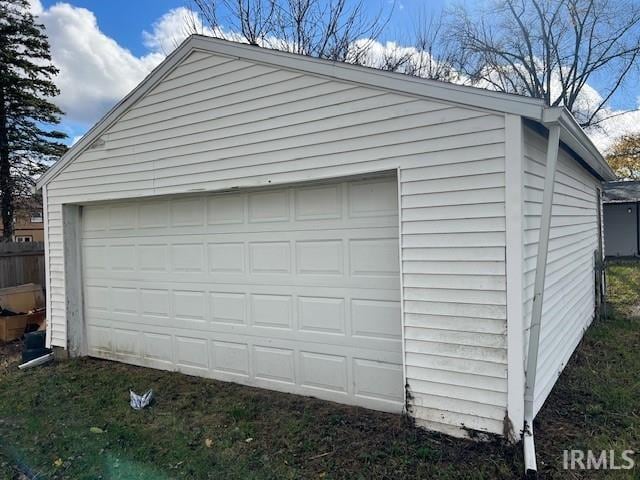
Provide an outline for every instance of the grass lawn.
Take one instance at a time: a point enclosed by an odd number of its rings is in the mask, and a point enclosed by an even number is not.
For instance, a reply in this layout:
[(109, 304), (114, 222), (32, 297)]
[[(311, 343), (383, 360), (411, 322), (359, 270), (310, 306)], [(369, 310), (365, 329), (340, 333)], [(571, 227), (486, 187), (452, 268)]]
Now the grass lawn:
[[(23, 372), (17, 370), (17, 345), (0, 346), (0, 479), (50, 478), (54, 479), (291, 478), (357, 478), (506, 479), (519, 478), (523, 469), (521, 446), (509, 446), (498, 440), (481, 444), (418, 430), (402, 417), (295, 396), (272, 392), (178, 374), (89, 359), (62, 361)], [(640, 319), (635, 317), (640, 300), (640, 265), (624, 264), (609, 267), (610, 299), (615, 302), (609, 318), (595, 322), (536, 420), (536, 441), (541, 478), (639, 478), (640, 470), (606, 472), (566, 472), (561, 469), (563, 449), (640, 450)], [(157, 399), (151, 408), (137, 413), (128, 406), (128, 388), (140, 391), (153, 387)]]

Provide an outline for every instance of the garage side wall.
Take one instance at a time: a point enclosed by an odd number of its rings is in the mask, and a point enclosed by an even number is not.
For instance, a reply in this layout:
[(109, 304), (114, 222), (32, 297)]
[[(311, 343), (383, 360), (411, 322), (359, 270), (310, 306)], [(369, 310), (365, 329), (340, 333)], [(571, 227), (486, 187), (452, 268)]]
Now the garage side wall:
[[(598, 248), (597, 195), (598, 180), (582, 167), (562, 148), (559, 154), (553, 199), (549, 249), (546, 273), (534, 407), (536, 412), (540, 409), (594, 316), (595, 298), (594, 251)], [(529, 128), (525, 128), (525, 220), (524, 253), (525, 259), (524, 288), (525, 340), (531, 321), (536, 261), (545, 172), (547, 140)]]
[(66, 204), (282, 184), (399, 169), (405, 367), (410, 412), (424, 425), (458, 434), (461, 426), (502, 434), (507, 392), (506, 337), (504, 166), (504, 116), (455, 106), (226, 57), (197, 52), (186, 59), (47, 186), (52, 344), (66, 347), (68, 339), (62, 218), (62, 206)]

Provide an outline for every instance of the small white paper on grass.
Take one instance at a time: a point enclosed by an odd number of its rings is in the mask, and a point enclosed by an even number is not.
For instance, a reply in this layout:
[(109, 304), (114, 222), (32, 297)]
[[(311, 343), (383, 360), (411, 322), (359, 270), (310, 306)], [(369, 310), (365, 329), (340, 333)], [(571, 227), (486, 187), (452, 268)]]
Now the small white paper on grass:
[(145, 394), (141, 396), (130, 390), (130, 399), (131, 397), (130, 403), (131, 407), (135, 410), (141, 410), (150, 404), (153, 397), (153, 390), (148, 390)]

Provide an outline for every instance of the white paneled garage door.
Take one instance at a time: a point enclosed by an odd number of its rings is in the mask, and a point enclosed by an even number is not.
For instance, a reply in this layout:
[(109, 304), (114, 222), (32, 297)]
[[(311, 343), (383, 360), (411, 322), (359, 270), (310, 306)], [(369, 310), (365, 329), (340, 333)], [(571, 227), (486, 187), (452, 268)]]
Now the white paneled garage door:
[(397, 187), (395, 176), (370, 179), (211, 195), (174, 197), (84, 207), (82, 215), (84, 305), (88, 351), (91, 356), (172, 370), (391, 411), (403, 409), (403, 385), (400, 308)]

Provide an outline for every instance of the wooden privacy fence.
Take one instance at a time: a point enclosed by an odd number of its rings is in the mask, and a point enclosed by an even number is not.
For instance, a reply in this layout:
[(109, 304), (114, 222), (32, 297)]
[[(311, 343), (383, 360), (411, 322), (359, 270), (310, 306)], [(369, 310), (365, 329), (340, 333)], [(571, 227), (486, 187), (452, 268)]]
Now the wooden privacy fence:
[(44, 242), (27, 242), (23, 243), (5, 242), (0, 242), (0, 288), (10, 287), (27, 283), (35, 283), (40, 284), (44, 289), (45, 281)]

